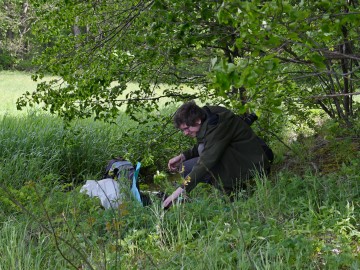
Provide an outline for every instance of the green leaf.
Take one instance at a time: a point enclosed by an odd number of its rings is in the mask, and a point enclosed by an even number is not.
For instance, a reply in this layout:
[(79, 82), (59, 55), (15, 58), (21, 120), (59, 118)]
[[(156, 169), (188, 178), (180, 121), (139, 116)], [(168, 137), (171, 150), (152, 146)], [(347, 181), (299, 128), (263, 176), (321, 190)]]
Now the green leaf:
[(271, 111), (276, 114), (280, 115), (284, 112), (279, 108), (275, 107), (271, 107)]
[(318, 53), (314, 53), (309, 55), (309, 59), (313, 62), (316, 67), (321, 68), (326, 68), (326, 66), (324, 62), (325, 58), (319, 54)]

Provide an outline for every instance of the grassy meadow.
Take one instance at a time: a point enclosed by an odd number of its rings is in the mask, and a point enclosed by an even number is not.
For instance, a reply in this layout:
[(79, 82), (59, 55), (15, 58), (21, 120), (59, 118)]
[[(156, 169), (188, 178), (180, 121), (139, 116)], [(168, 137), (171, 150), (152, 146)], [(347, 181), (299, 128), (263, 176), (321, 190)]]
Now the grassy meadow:
[[(167, 159), (184, 147), (181, 134), (175, 133), (171, 125), (159, 128), (154, 122), (139, 126), (125, 115), (121, 115), (114, 126), (89, 120), (76, 121), (66, 129), (61, 120), (43, 112), (35, 110), (16, 112), (14, 103), (17, 97), (37, 87), (27, 74), (0, 72), (1, 112), (0, 120), (0, 270), (19, 269), (190, 269), (360, 269), (360, 167), (359, 138), (350, 130), (344, 130), (332, 123), (326, 123), (317, 129), (317, 136), (305, 137), (291, 143), (292, 152), (276, 141), (272, 142), (276, 157), (271, 175), (267, 178), (256, 178), (253, 192), (241, 191), (232, 204), (219, 192), (206, 185), (200, 185), (193, 191), (189, 202), (175, 205), (167, 211), (162, 210), (160, 199), (151, 193), (152, 205), (143, 207), (131, 199), (121, 204), (118, 209), (104, 210), (97, 198), (91, 198), (79, 191), (87, 179), (99, 179), (107, 160), (113, 155), (124, 155), (134, 161), (147, 154), (143, 164), (151, 164), (159, 171), (154, 177), (156, 189), (169, 193), (177, 187), (164, 171)], [(154, 168), (145, 167), (140, 173), (142, 180), (141, 186), (144, 191), (149, 188), (146, 170), (154, 173)], [(161, 112), (167, 115), (171, 108)], [(173, 134), (171, 142), (168, 134)]]
[(16, 106), (16, 101), (21, 95), (27, 91), (34, 91), (36, 88), (36, 83), (31, 79), (31, 75), (22, 73), (14, 72), (0, 71), (0, 96), (1, 100), (0, 115), (9, 114), (13, 115), (16, 114), (20, 114), (21, 111), (17, 111)]

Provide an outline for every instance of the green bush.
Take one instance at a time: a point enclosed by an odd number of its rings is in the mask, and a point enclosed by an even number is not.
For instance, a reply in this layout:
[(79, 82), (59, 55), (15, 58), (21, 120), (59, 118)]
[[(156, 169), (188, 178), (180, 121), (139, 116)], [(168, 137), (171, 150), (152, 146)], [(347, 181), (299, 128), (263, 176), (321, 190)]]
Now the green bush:
[(0, 71), (3, 70), (11, 70), (13, 67), (15, 63), (15, 59), (13, 58), (9, 52), (5, 51), (0, 49)]
[(27, 57), (28, 58), (22, 59), (16, 64), (16, 70), (21, 71), (29, 72), (34, 70), (35, 68), (34, 64), (32, 63), (32, 59)]

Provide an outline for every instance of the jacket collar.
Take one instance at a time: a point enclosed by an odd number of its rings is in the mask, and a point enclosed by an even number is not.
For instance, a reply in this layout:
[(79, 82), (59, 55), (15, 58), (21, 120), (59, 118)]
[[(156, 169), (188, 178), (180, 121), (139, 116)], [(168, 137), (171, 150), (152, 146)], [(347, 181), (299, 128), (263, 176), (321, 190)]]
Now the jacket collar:
[(205, 121), (202, 123), (199, 131), (196, 136), (197, 140), (198, 140), (202, 141), (204, 138), (206, 134), (208, 123), (208, 116)]

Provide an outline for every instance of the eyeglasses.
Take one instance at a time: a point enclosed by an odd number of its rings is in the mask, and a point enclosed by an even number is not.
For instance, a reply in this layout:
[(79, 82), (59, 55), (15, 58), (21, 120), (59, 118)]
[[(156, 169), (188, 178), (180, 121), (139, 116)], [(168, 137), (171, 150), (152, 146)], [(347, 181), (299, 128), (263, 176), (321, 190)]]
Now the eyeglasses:
[(200, 125), (201, 124), (195, 123), (194, 125), (188, 126), (184, 124), (185, 127), (181, 128), (179, 126), (179, 130), (183, 132), (190, 131), (188, 130), (192, 127), (196, 127)]
[(189, 128), (191, 127), (187, 126), (183, 128), (179, 128), (179, 130), (183, 132), (188, 131), (189, 131)]

